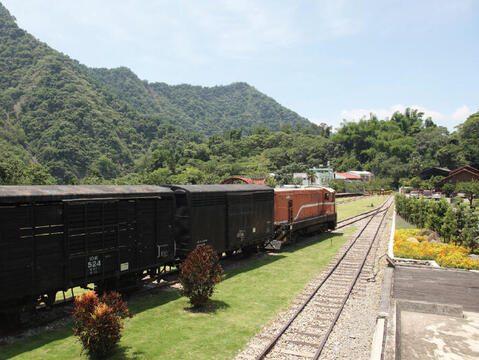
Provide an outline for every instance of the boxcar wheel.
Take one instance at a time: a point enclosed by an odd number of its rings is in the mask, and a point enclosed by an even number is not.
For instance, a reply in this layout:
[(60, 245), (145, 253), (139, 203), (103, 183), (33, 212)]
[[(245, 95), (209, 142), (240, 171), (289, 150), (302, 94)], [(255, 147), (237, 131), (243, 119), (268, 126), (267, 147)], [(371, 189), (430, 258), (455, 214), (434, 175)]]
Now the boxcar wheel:
[(55, 302), (56, 298), (56, 295), (57, 291), (51, 291), (46, 294), (47, 295), (45, 300), (45, 304), (48, 306), (52, 306)]

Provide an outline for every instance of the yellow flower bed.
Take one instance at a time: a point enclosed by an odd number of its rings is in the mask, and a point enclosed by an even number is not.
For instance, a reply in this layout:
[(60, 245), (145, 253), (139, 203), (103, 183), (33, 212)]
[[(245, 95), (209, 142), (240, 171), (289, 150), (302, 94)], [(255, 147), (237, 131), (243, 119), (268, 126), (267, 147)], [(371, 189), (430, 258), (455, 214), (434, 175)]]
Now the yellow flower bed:
[[(416, 235), (422, 230), (418, 229), (401, 229), (395, 231), (394, 242), (394, 256), (401, 258), (408, 258), (424, 260), (435, 260), (441, 267), (457, 268), (473, 270), (479, 270), (479, 261), (468, 258), (469, 252), (467, 248), (450, 244), (445, 244), (422, 242), (427, 238), (424, 236), (420, 236)], [(413, 243), (406, 240), (411, 237), (416, 238), (420, 243)]]

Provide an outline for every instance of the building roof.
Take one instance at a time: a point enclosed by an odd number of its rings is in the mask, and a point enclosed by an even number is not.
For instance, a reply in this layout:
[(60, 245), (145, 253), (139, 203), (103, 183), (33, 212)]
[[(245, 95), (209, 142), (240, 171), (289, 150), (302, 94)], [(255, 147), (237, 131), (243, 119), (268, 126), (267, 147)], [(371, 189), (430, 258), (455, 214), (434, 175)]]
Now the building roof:
[(235, 181), (240, 181), (246, 184), (252, 184), (265, 185), (265, 179), (252, 179), (244, 177), (231, 177), (229, 178), (224, 180), (221, 184), (231, 184)]
[(419, 177), (423, 180), (427, 180), (431, 178), (433, 176), (447, 176), (450, 174), (450, 170), (446, 168), (434, 167), (426, 169), (424, 169), (419, 175)]
[(475, 169), (475, 168), (468, 165), (465, 166), (457, 169), (456, 169), (450, 172), (449, 176), (445, 177), (442, 181), (442, 183), (444, 183), (448, 181), (452, 178), (456, 176), (461, 173), (465, 172), (470, 174), (474, 177), (477, 177), (479, 180), (479, 170)]
[(457, 173), (462, 172), (464, 170), (466, 170), (473, 173), (478, 174), (479, 174), (479, 170), (469, 165), (467, 165), (460, 168), (454, 170), (449, 173), (449, 175), (453, 175)]
[(349, 173), (345, 173), (335, 172), (335, 178), (339, 179), (354, 180), (361, 180), (361, 177), (357, 175)]
[(364, 175), (372, 175), (372, 173), (368, 171), (349, 171), (347, 172), (351, 174)]

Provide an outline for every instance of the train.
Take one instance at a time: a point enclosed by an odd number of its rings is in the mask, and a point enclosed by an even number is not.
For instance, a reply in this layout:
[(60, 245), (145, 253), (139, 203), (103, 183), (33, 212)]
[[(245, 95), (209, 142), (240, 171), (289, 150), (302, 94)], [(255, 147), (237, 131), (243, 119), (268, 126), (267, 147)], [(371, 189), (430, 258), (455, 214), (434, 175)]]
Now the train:
[(146, 275), (158, 276), (164, 268), (181, 262), (195, 247), (208, 244), (213, 246), (219, 254), (230, 254), (241, 251), (246, 253), (274, 244), (278, 245), (288, 241), (292, 234), (306, 234), (336, 228), (335, 190), (323, 187), (311, 188), (275, 189), (262, 185), (231, 184), (227, 185), (121, 185), (0, 186), (0, 316), (12, 317), (27, 309), (32, 309), (42, 302), (50, 306), (54, 303), (57, 292), (80, 286), (85, 287), (93, 283), (99, 291), (134, 289)]

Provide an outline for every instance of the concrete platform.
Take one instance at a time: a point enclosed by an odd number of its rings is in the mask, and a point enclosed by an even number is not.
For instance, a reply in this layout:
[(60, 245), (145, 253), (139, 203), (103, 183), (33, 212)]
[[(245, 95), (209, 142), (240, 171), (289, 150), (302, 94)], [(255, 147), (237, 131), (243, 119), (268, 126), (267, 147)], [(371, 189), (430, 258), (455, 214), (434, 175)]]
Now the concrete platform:
[(401, 345), (400, 353), (402, 359), (415, 360), (433, 359), (456, 360), (466, 360), (479, 359), (479, 313), (469, 312), (464, 312), (464, 318), (432, 314), (428, 314), (406, 311), (401, 311)]
[(395, 359), (445, 359), (449, 360), (470, 359), (479, 359), (479, 273), (423, 267), (398, 266), (394, 269), (393, 294), (393, 301), (395, 305), (395, 329), (396, 334), (395, 347)]
[(479, 312), (479, 272), (474, 272), (455, 270), (449, 270), (432, 268), (397, 266), (394, 271), (394, 276), (393, 297), (397, 299), (401, 299), (430, 302), (442, 304), (450, 304), (461, 305), (465, 311), (470, 311)]

